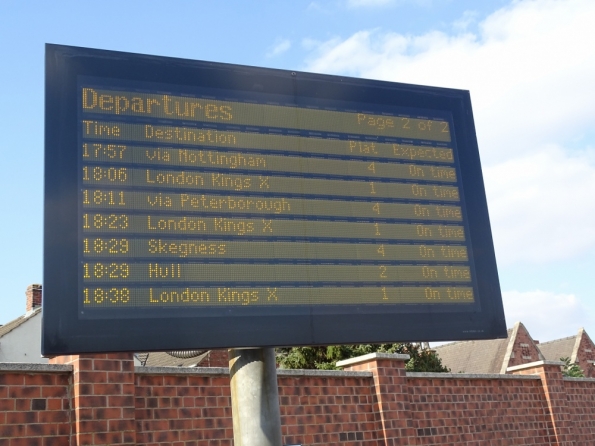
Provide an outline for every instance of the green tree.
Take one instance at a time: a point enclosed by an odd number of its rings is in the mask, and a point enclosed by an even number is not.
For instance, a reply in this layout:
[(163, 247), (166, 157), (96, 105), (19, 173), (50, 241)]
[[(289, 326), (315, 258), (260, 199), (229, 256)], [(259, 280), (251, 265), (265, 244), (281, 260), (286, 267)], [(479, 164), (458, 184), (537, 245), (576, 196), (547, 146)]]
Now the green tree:
[(336, 362), (342, 360), (377, 352), (384, 353), (398, 353), (411, 355), (406, 365), (406, 371), (423, 372), (450, 372), (450, 369), (443, 366), (441, 360), (433, 350), (423, 349), (413, 343), (394, 343), (392, 344), (374, 344), (329, 346), (282, 348), (277, 350), (277, 362), (281, 368), (292, 369), (313, 369), (332, 370), (337, 369)]
[(575, 363), (571, 364), (571, 360), (567, 357), (559, 358), (564, 364), (562, 367), (563, 376), (567, 377), (584, 378), (585, 376), (580, 366)]

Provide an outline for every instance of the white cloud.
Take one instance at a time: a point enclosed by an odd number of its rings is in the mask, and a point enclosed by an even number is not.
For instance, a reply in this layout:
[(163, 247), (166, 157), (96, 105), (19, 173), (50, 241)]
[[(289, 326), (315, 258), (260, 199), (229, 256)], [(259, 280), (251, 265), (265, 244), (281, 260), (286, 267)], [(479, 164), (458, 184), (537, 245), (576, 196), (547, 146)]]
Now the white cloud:
[(284, 53), (290, 49), (291, 47), (291, 41), (288, 39), (282, 39), (284, 40), (279, 40), (276, 44), (271, 47), (267, 53), (266, 56), (270, 58), (278, 56)]
[[(595, 112), (595, 25), (595, 0), (526, 0), (516, 1), (494, 13), (478, 24), (476, 33), (466, 32), (450, 35), (437, 31), (414, 36), (376, 30), (362, 30), (345, 39), (334, 38), (325, 42), (310, 42), (313, 57), (307, 61), (307, 70), (343, 74), (401, 82), (467, 89), (471, 92), (491, 218), (499, 263), (550, 262), (593, 251), (595, 247), (595, 234), (591, 226), (595, 218), (595, 160), (593, 156), (594, 141), (585, 140), (585, 135), (592, 135)], [(466, 12), (459, 22), (460, 26), (473, 18)]]
[(452, 36), (436, 31), (416, 36), (373, 30), (360, 31), (343, 40), (335, 38), (320, 44), (305, 68), (312, 71), (353, 75), (401, 82), (467, 89), (471, 91), (482, 154), (488, 160), (502, 160), (520, 150), (529, 152), (535, 143), (562, 142), (569, 136), (590, 124), (595, 111), (595, 90), (592, 85), (595, 74), (595, 52), (592, 44), (595, 40), (595, 2), (591, 0), (537, 0), (514, 2), (511, 6), (498, 11), (479, 24), (479, 34), (463, 33)]
[(509, 291), (503, 293), (503, 299), (507, 325), (510, 329), (516, 321), (520, 321), (524, 324), (533, 338), (543, 342), (573, 335), (578, 332), (579, 327), (584, 326), (589, 332), (589, 327), (593, 322), (593, 317), (578, 299), (573, 294), (560, 294), (539, 290), (525, 292)]
[(557, 146), (541, 147), (538, 152), (515, 158), (484, 168), (485, 179), (498, 262), (501, 266), (518, 262), (541, 263), (567, 259), (595, 248), (595, 232), (592, 227), (595, 220), (595, 200), (592, 195), (595, 190), (595, 152), (591, 151), (571, 156)]
[[(515, 290), (502, 292), (507, 328), (512, 328), (516, 322), (522, 322), (525, 326), (534, 340), (545, 342), (577, 334), (579, 328), (584, 327), (588, 333), (595, 321), (595, 317), (583, 303), (573, 294), (562, 294), (537, 289), (532, 291), (520, 292)], [(436, 347), (453, 341), (446, 342), (432, 342), (431, 346)]]

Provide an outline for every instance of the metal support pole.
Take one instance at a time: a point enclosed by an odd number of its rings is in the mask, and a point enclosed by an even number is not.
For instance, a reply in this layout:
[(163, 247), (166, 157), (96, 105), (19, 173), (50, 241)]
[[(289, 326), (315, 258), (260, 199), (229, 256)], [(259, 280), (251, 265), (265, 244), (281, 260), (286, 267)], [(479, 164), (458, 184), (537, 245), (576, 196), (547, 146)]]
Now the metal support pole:
[(280, 415), (275, 355), (273, 348), (257, 348), (253, 349), (229, 349), (229, 363), (231, 382), (231, 391), (234, 438), (234, 446), (282, 446)]

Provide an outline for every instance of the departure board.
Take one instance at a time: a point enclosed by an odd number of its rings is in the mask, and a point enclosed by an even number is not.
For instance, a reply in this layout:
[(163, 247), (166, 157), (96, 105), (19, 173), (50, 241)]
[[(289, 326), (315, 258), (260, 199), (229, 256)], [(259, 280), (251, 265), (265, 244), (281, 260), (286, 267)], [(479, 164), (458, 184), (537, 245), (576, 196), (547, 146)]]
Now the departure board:
[(474, 339), (506, 335), (504, 319), (468, 92), (355, 79), (48, 45), (46, 49), (46, 184), (43, 348), (45, 354), (84, 352), (385, 342), (412, 340)]

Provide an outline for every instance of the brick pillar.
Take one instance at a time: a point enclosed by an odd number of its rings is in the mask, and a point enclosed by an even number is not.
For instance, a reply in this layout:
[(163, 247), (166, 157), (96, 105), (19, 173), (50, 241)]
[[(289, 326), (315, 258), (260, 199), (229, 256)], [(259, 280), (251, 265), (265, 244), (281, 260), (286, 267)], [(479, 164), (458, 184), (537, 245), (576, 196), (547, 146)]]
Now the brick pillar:
[(405, 362), (409, 359), (409, 355), (397, 354), (374, 353), (338, 362), (337, 366), (349, 371), (364, 371), (373, 373), (373, 382), (377, 405), (377, 411), (382, 430), (379, 434), (379, 441), (386, 446), (409, 445), (415, 445), (416, 442), (409, 405), (409, 398), (405, 366)]
[(574, 424), (569, 411), (567, 394), (564, 387), (564, 382), (561, 367), (564, 363), (557, 361), (539, 361), (507, 368), (508, 373), (520, 375), (540, 375), (542, 385), (547, 403), (557, 445), (560, 446), (571, 446), (575, 444), (575, 439)]
[(42, 302), (42, 285), (36, 284), (32, 284), (27, 287), (26, 292), (26, 312), (29, 312), (41, 306)]
[(72, 397), (71, 403), (73, 412), (72, 423), (73, 434), (76, 440), (74, 445), (81, 446), (136, 445), (135, 402), (135, 381), (133, 356), (129, 353), (120, 353), (116, 354), (92, 354), (53, 357), (49, 362), (57, 364), (68, 364), (73, 366)]

